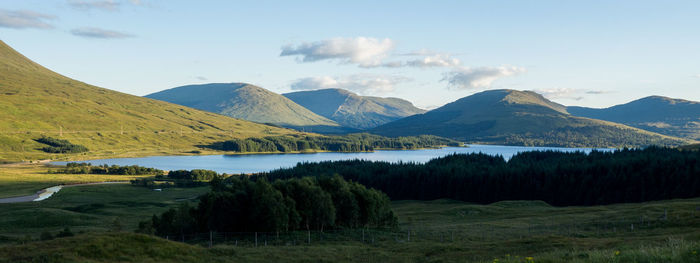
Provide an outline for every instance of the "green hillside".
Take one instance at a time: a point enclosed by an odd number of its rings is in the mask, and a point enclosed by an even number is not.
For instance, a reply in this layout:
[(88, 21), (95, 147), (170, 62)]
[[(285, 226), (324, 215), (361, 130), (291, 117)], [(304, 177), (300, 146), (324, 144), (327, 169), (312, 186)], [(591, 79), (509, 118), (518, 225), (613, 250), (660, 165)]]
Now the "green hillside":
[(611, 121), (662, 134), (696, 140), (700, 139), (700, 102), (690, 101), (658, 96), (650, 96), (624, 104), (602, 109), (579, 107), (568, 107), (567, 111), (573, 115), (577, 116)]
[(200, 85), (191, 85), (173, 88), (148, 95), (146, 97), (169, 102), (206, 111), (217, 113), (236, 118), (262, 123), (267, 123), (310, 131), (338, 131), (342, 130), (337, 123), (314, 113), (283, 96), (256, 86), (244, 83), (213, 83)]
[(304, 91), (289, 93), (283, 95), (302, 106), (320, 115), (335, 121), (344, 126), (359, 129), (368, 129), (405, 117), (425, 112), (424, 110), (417, 108), (407, 101), (402, 99), (394, 98), (387, 98), (364, 96), (360, 96), (346, 90), (338, 89), (321, 89), (323, 90)]
[(32, 159), (60, 158), (62, 155), (44, 153), (40, 148), (47, 146), (34, 141), (43, 136), (48, 136), (68, 140), (72, 143), (86, 146), (90, 152), (90, 156), (128, 156), (159, 153), (176, 153), (197, 150), (197, 146), (227, 139), (289, 134), (297, 132), (289, 130), (250, 122), (168, 103), (122, 93), (97, 87), (62, 76), (35, 63), (0, 41), (0, 143), (0, 162), (5, 162)]
[(409, 117), (377, 127), (370, 132), (388, 136), (404, 136), (426, 134), (441, 136), (474, 143), (551, 146), (577, 146), (608, 147), (657, 145), (677, 145), (686, 144), (692, 141), (658, 134), (610, 122), (568, 115), (565, 107), (550, 101), (536, 93), (528, 91), (502, 90), (491, 90), (468, 96), (426, 113)]

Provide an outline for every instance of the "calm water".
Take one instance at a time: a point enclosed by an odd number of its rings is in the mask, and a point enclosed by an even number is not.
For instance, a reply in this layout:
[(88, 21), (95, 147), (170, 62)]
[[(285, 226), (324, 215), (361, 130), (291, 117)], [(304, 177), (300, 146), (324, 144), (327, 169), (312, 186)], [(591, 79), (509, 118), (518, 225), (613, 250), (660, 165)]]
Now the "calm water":
[[(223, 173), (251, 173), (267, 171), (280, 168), (292, 167), (301, 162), (317, 162), (331, 160), (361, 159), (374, 161), (403, 162), (414, 162), (423, 163), (435, 158), (455, 153), (483, 153), (493, 155), (500, 155), (507, 159), (519, 152), (541, 150), (551, 150), (567, 152), (581, 151), (586, 153), (590, 152), (592, 148), (527, 147), (487, 145), (469, 145), (469, 147), (449, 147), (437, 149), (381, 151), (357, 153), (334, 153), (330, 152), (322, 153), (294, 154), (262, 154), (240, 155), (214, 155), (192, 156), (157, 156), (138, 158), (120, 158), (84, 161), (96, 165), (136, 165), (166, 170), (175, 170), (208, 169)], [(66, 162), (53, 162), (60, 165), (66, 164)]]

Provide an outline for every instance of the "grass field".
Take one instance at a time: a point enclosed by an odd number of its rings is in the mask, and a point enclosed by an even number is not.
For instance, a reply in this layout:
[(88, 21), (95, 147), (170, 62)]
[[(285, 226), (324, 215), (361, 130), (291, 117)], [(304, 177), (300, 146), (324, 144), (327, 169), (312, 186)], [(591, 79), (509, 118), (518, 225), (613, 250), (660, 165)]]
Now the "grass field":
[(33, 194), (42, 189), (53, 186), (58, 185), (99, 182), (107, 182), (128, 181), (137, 178), (147, 177), (148, 176), (128, 175), (102, 175), (80, 174), (75, 175), (71, 174), (49, 174), (48, 171), (55, 168), (48, 167), (42, 164), (14, 164), (12, 165), (4, 165), (0, 166), (0, 198), (28, 195)]
[[(271, 262), (275, 261), (298, 262), (495, 262), (529, 262), (527, 257), (532, 257), (534, 262), (700, 262), (697, 252), (700, 248), (700, 199), (674, 200), (634, 204), (623, 204), (589, 207), (552, 207), (539, 201), (512, 201), (481, 205), (446, 200), (426, 201), (399, 201), (392, 204), (400, 220), (400, 229), (389, 238), (364, 243), (359, 240), (315, 241), (310, 245), (305, 244), (256, 247), (217, 240), (211, 250), (204, 245), (190, 245), (129, 233), (134, 230), (139, 222), (180, 203), (192, 201), (208, 188), (169, 188), (160, 192), (128, 185), (98, 185), (66, 188), (46, 201), (16, 204), (0, 204), (0, 258), (10, 262), (34, 261), (59, 262), (156, 262)], [(37, 239), (42, 231), (55, 233), (68, 226), (78, 236), (47, 241), (33, 241), (23, 245), (17, 245), (29, 239)], [(405, 237), (411, 230), (411, 241)], [(113, 232), (121, 228), (122, 232)]]

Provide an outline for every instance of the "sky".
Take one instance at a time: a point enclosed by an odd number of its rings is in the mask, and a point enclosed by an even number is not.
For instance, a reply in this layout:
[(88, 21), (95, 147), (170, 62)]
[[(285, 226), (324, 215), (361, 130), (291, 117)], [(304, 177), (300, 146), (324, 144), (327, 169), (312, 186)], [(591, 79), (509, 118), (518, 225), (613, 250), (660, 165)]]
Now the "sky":
[(606, 107), (653, 95), (700, 101), (700, 1), (407, 1), (201, 1), (165, 0), (0, 0), (0, 39), (34, 61), (56, 72), (90, 84), (140, 96), (183, 85), (221, 82), (247, 82), (278, 93), (325, 88), (344, 88), (363, 95), (404, 98), (422, 108), (431, 109), (475, 93), (492, 89), (533, 90), (558, 103), (592, 107)]

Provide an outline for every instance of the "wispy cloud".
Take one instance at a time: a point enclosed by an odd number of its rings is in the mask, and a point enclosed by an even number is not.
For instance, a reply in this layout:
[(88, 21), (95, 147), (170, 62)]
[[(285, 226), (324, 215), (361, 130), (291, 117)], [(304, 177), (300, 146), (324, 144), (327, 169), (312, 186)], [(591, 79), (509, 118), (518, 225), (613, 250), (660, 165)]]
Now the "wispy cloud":
[(385, 67), (389, 68), (410, 67), (425, 68), (448, 67), (458, 67), (462, 64), (460, 60), (449, 55), (450, 54), (446, 54), (434, 53), (436, 54), (418, 55), (423, 57), (421, 57), (407, 60), (403, 60), (386, 62), (369, 66), (364, 67)]
[(569, 88), (553, 88), (551, 89), (544, 89), (534, 90), (534, 92), (538, 93), (545, 97), (549, 99), (563, 99), (580, 100), (584, 97), (579, 95), (582, 93), (580, 90)]
[(196, 76), (195, 78), (198, 80), (202, 81), (206, 81), (209, 79), (203, 76)]
[(71, 34), (82, 37), (90, 38), (109, 39), (117, 39), (134, 37), (133, 35), (121, 32), (103, 29), (91, 27), (85, 27), (83, 28), (79, 28), (71, 30)]
[(613, 91), (599, 90), (589, 90), (584, 92), (586, 93), (584, 94), (597, 95), (613, 93)]
[(401, 83), (411, 81), (410, 78), (399, 76), (393, 76), (366, 74), (357, 74), (359, 75), (354, 75), (339, 77), (321, 76), (323, 77), (312, 77), (299, 79), (291, 84), (291, 90), (310, 90), (334, 88), (350, 90), (364, 95), (381, 94), (390, 92), (395, 90), (397, 85)]
[(542, 89), (534, 90), (534, 92), (538, 93), (549, 99), (560, 99), (577, 100), (581, 100), (587, 95), (598, 95), (612, 93), (612, 91), (602, 90), (587, 90), (568, 88), (553, 88), (549, 89)]
[(442, 81), (448, 82), (448, 87), (459, 89), (478, 89), (491, 87), (493, 82), (501, 78), (514, 75), (525, 72), (525, 68), (512, 66), (502, 66), (500, 67), (483, 67), (471, 68), (465, 67), (444, 73)]
[(71, 0), (68, 4), (72, 7), (76, 9), (83, 10), (92, 10), (97, 9), (95, 10), (110, 11), (116, 11), (120, 8), (120, 3), (112, 0)]
[(4, 27), (18, 29), (36, 28), (41, 29), (50, 29), (54, 27), (51, 24), (47, 23), (47, 20), (52, 20), (56, 18), (55, 16), (49, 15), (44, 14), (31, 11), (21, 10), (10, 10), (0, 9), (0, 27)]
[(389, 38), (382, 39), (363, 37), (358, 37), (354, 38), (336, 38), (314, 42), (307, 42), (296, 45), (288, 45), (283, 47), (280, 56), (299, 56), (298, 62), (312, 62), (324, 60), (335, 60), (341, 63), (353, 63), (364, 67), (368, 67), (380, 65), (384, 59), (395, 46), (394, 42)]
[(461, 61), (458, 59), (451, 56), (447, 54), (432, 54), (434, 55), (429, 55), (422, 58), (413, 60), (409, 60), (405, 65), (416, 67), (456, 67), (461, 65)]

